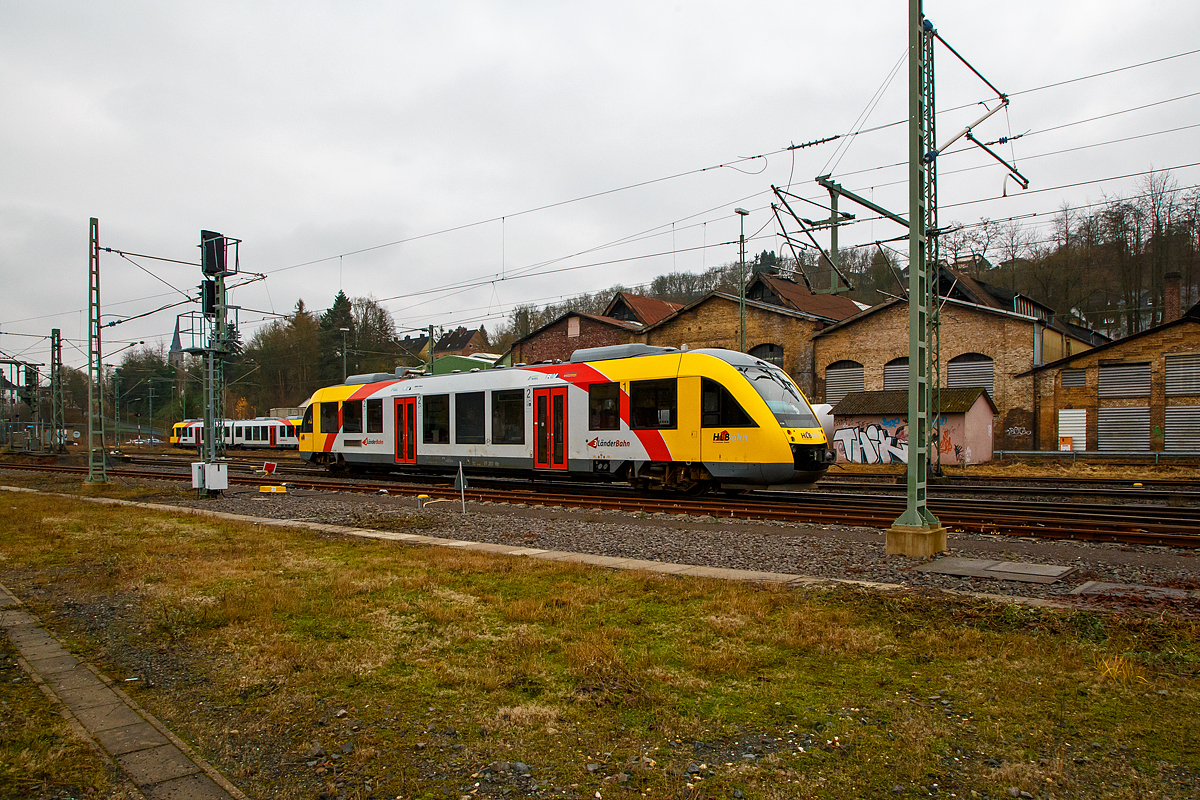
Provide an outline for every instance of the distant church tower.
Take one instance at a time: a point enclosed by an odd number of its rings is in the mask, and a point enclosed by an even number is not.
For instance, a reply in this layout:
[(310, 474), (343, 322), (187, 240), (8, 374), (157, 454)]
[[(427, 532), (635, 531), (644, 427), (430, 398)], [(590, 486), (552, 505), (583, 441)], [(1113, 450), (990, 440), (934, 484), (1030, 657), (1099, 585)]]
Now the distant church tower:
[(177, 317), (172, 344), (168, 353), (168, 364), (175, 368), (176, 386), (176, 394), (181, 396), (184, 392), (186, 375), (185, 368), (185, 354), (181, 346), (179, 326), (179, 321)]

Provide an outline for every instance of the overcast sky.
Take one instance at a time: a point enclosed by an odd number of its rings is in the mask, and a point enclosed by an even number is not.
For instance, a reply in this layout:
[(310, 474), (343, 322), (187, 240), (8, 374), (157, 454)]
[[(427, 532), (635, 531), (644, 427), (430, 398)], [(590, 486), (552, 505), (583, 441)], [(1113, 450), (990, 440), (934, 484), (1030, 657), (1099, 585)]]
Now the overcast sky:
[[(338, 290), (382, 301), (402, 332), (430, 325), (496, 328), (515, 303), (542, 303), (737, 260), (738, 206), (747, 208), (748, 251), (784, 250), (769, 208), (773, 183), (816, 201), (828, 198), (812, 178), (829, 172), (845, 186), (907, 216), (906, 126), (907, 100), (907, 1), (803, 2), (494, 2), (65, 2), (0, 0), (0, 108), (0, 357), (49, 362), (49, 330), (62, 329), (66, 364), (87, 367), (88, 218), (98, 217), (101, 247), (196, 263), (202, 227), (241, 239), (241, 269), (268, 277), (231, 293), (247, 340), (270, 314), (287, 314), (301, 298), (310, 309), (324, 310)], [(1138, 192), (1146, 170), (1170, 168), (1180, 186), (1200, 184), (1198, 129), (1200, 53), (1049, 88), (1039, 88), (1200, 49), (1200, 2), (1175, 0), (1138, 4), (1092, 0), (926, 1), (925, 12), (941, 35), (1012, 102), (976, 131), (983, 141), (1028, 133), (999, 150), (1031, 181), (1025, 193), (1004, 179), (1005, 168), (961, 142), (939, 160), (941, 222), (1012, 218), (1047, 227), (1056, 210)], [(131, 340), (168, 344), (181, 306), (147, 314), (196, 292), (198, 267), (104, 253), (101, 259), (103, 321), (149, 314), (103, 330), (106, 362)], [(940, 44), (936, 52), (939, 143), (979, 116), (993, 93)], [(863, 221), (840, 234), (843, 246), (901, 235), (893, 223)], [(859, 129), (871, 132), (791, 152), (787, 147)]]

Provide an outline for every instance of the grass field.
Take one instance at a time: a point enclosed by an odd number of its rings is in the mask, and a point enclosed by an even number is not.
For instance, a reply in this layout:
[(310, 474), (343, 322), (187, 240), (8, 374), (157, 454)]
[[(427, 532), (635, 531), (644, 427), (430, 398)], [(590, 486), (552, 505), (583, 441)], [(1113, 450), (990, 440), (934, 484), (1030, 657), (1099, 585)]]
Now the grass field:
[[(1195, 797), (1200, 790), (1200, 628), (1191, 620), (1029, 608), (932, 594), (886, 594), (839, 588), (805, 591), (606, 570), (512, 557), (344, 538), (27, 494), (0, 493), (0, 578), (79, 656), (97, 665), (252, 797), (440, 798), (524, 796), (696, 798), (1019, 797), (1092, 798)], [(0, 796), (32, 781), (54, 786), (55, 761), (84, 772), (64, 780), (117, 795), (59, 728), (49, 731), (62, 750), (32, 742), (19, 725), (0, 726)], [(37, 695), (7, 681), (0, 690), (7, 720), (46, 714)], [(408, 524), (418, 531), (427, 524), (415, 511)]]

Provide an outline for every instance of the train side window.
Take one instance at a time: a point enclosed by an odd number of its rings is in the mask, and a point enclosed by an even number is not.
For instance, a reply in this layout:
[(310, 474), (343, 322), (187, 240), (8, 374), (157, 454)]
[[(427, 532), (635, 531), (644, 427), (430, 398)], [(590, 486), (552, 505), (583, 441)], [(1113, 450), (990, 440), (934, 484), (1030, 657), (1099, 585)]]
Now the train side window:
[(614, 382), (607, 383), (594, 383), (589, 386), (589, 430), (619, 430), (620, 426), (619, 404), (619, 384)]
[(235, 426), (235, 436), (239, 438), (243, 438), (243, 426)]
[(455, 442), (461, 444), (481, 444), (485, 442), (485, 392), (455, 393)]
[(702, 378), (702, 427), (758, 427), (725, 386), (710, 378)]
[(423, 441), (427, 444), (449, 443), (449, 394), (426, 396), (423, 401)]
[(313, 431), (313, 426), (314, 408), (311, 403), (306, 409), (300, 427), (300, 433), (307, 434), (311, 434)]
[(675, 429), (677, 425), (677, 388), (675, 379), (663, 379), (659, 380), (631, 381), (630, 386), (631, 416), (631, 429)]
[(342, 426), (343, 432), (350, 433), (363, 433), (363, 405), (362, 401), (347, 401), (343, 403), (342, 416)]
[(498, 391), (492, 392), (492, 440), (494, 444), (524, 444), (525, 422), (524, 389)]
[(337, 402), (325, 402), (320, 404), (319, 415), (320, 431), (327, 434), (339, 432), (339, 411)]
[(383, 401), (380, 397), (379, 399), (368, 399), (366, 402), (366, 433), (383, 433), (384, 428), (383, 413)]

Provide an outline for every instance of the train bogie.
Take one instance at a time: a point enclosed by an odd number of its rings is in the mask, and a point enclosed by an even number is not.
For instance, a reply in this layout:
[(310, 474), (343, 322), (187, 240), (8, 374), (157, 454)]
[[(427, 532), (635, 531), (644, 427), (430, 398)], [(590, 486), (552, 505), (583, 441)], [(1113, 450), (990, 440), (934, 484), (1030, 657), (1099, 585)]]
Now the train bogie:
[(825, 434), (799, 388), (777, 367), (747, 355), (720, 350), (684, 352), (641, 345), (578, 351), (570, 362), (405, 378), (383, 374), (353, 377), (344, 384), (315, 392), (299, 432), (299, 448), (304, 459), (336, 467), (437, 471), (465, 471), (628, 481), (639, 487), (698, 492), (717, 487), (731, 489), (778, 484), (810, 483), (821, 477), (831, 460)]

